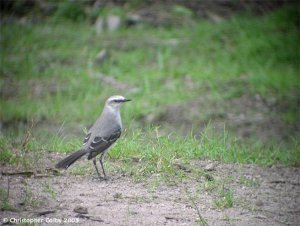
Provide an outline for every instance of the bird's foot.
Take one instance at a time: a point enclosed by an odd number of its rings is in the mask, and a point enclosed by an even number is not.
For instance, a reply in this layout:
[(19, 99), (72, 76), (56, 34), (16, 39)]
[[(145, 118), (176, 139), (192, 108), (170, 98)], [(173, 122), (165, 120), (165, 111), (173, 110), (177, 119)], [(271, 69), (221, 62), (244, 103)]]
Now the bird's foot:
[(106, 176), (102, 177), (102, 179), (106, 181), (110, 180), (110, 177)]

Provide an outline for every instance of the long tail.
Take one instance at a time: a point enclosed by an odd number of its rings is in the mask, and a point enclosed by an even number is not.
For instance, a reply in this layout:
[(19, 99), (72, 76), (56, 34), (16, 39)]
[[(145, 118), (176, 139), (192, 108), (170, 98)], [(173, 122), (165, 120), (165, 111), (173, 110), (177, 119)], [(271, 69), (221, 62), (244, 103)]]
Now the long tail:
[(85, 154), (86, 154), (86, 150), (79, 150), (74, 153), (73, 153), (59, 162), (54, 166), (57, 168), (66, 169)]

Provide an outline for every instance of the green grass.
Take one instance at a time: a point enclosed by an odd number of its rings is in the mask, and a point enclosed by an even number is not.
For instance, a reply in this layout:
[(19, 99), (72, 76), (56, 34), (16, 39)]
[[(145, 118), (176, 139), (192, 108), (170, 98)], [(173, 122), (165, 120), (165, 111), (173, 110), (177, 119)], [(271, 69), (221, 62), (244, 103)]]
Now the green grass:
[(243, 176), (239, 179), (239, 183), (246, 186), (258, 186), (259, 184), (259, 182), (257, 180), (248, 178), (244, 176)]
[[(181, 176), (186, 173), (176, 170), (174, 163), (178, 161), (186, 163), (193, 159), (206, 158), (229, 162), (268, 164), (280, 163), (300, 166), (299, 140), (284, 148), (276, 143), (266, 146), (256, 142), (246, 142), (237, 140), (226, 133), (220, 135), (205, 131), (199, 140), (192, 136), (182, 137), (155, 136), (155, 130), (142, 128), (137, 119), (144, 115), (157, 113), (167, 104), (182, 103), (208, 94), (214, 100), (224, 101), (245, 94), (259, 94), (266, 98), (273, 97), (285, 103), (284, 108), (280, 116), (290, 123), (296, 123), (298, 119), (299, 79), (299, 30), (297, 26), (299, 8), (286, 7), (263, 17), (255, 17), (251, 15), (237, 15), (228, 20), (215, 24), (204, 21), (199, 21), (185, 27), (152, 27), (145, 25), (121, 29), (113, 33), (106, 32), (97, 37), (93, 27), (83, 19), (74, 23), (67, 20), (49, 18), (37, 24), (1, 24), (1, 65), (0, 69), (1, 79), (1, 89), (8, 89), (12, 94), (8, 97), (0, 99), (0, 117), (3, 122), (29, 121), (31, 120), (53, 122), (66, 126), (79, 124), (90, 125), (98, 116), (102, 108), (102, 104), (107, 97), (118, 92), (113, 87), (109, 87), (89, 75), (100, 72), (112, 76), (121, 82), (127, 83), (138, 88), (136, 92), (123, 91), (123, 95), (131, 98), (135, 101), (123, 107), (122, 112), (124, 125), (128, 128), (126, 135), (120, 140), (110, 154), (112, 159), (122, 160), (119, 170), (142, 176), (154, 173), (174, 174)], [(47, 150), (61, 152), (69, 152), (80, 147), (81, 139), (57, 132), (41, 131), (37, 132), (33, 131), (34, 135), (28, 144), (28, 150)], [(1, 137), (1, 162), (14, 163), (14, 156), (7, 150), (11, 148), (12, 137), (16, 137), (16, 131)], [(103, 47), (107, 49), (110, 57), (100, 65), (94, 64), (94, 58)], [(185, 75), (190, 75), (196, 88), (188, 89), (182, 82)], [(246, 77), (247, 87), (242, 84), (227, 86), (232, 81), (238, 80)], [(176, 44), (168, 44), (175, 40)]]
[(233, 192), (229, 190), (225, 191), (223, 189), (220, 193), (220, 197), (216, 200), (215, 201), (214, 203), (216, 207), (220, 209), (229, 208), (233, 207), (234, 201)]
[(0, 210), (3, 211), (13, 211), (17, 212), (18, 210), (11, 205), (9, 198), (9, 191), (5, 190), (1, 188), (0, 189)]
[[(109, 167), (107, 171), (118, 171), (134, 177), (138, 180), (153, 174), (159, 175), (167, 180), (170, 175), (180, 178), (184, 178), (190, 175), (195, 175), (204, 174), (193, 167), (191, 161), (199, 159), (212, 159), (227, 163), (234, 162), (244, 164), (249, 163), (270, 165), (279, 163), (294, 166), (299, 166), (299, 149), (295, 148), (288, 149), (275, 146), (268, 147), (264, 145), (246, 146), (242, 142), (226, 138), (226, 135), (213, 135), (209, 133), (209, 129), (203, 134), (200, 139), (190, 136), (185, 138), (179, 137), (174, 137), (170, 139), (168, 136), (164, 136), (156, 137), (156, 132), (153, 128), (145, 132), (137, 132), (134, 134), (127, 134), (120, 139), (109, 153), (105, 164)], [(81, 175), (85, 172), (95, 173), (91, 164), (90, 167), (83, 165), (75, 167), (72, 173)], [(64, 150), (68, 152), (80, 148), (80, 144), (77, 142), (78, 145), (73, 148), (68, 147), (68, 142), (65, 147), (60, 149), (55, 147), (51, 150)], [(178, 164), (184, 166), (188, 169), (191, 168), (191, 171), (182, 169), (178, 169)], [(241, 179), (241, 183), (249, 183), (251, 182)], [(46, 151), (49, 148), (40, 144), (39, 147), (44, 147)]]
[[(289, 92), (299, 88), (298, 67), (299, 52), (298, 41), (299, 32), (294, 20), (282, 22), (281, 17), (285, 18), (292, 12), (296, 14), (295, 10), (288, 8), (266, 17), (260, 18), (237, 16), (220, 24), (212, 24), (208, 22), (197, 23), (191, 27), (169, 28), (136, 27), (112, 33), (106, 33), (97, 37), (92, 27), (84, 22), (78, 23), (65, 22), (55, 23), (50, 21), (34, 25), (2, 25), (3, 38), (1, 40), (1, 75), (16, 80), (20, 87), (17, 100), (1, 100), (1, 115), (5, 120), (19, 118), (42, 117), (65, 120), (66, 122), (87, 121), (98, 116), (103, 100), (113, 92), (111, 87), (106, 87), (89, 77), (90, 65), (98, 51), (106, 47), (112, 56), (104, 64), (92, 69), (113, 76), (119, 80), (140, 87), (139, 93), (127, 94), (134, 98), (135, 104), (124, 109), (125, 119), (133, 118), (151, 111), (155, 111), (166, 104), (183, 101), (202, 95), (206, 91), (200, 88), (202, 84), (207, 85), (213, 90), (216, 96), (223, 96), (223, 88), (219, 84), (245, 75), (250, 82), (250, 89), (243, 92), (264, 93), (275, 93), (279, 96), (288, 96), (288, 100), (295, 101), (295, 92)], [(30, 92), (29, 79), (37, 81), (46, 86), (45, 81), (52, 79), (56, 82), (60, 88), (56, 93), (52, 94), (46, 89), (41, 95), (36, 96)], [(181, 81), (181, 77), (188, 74), (193, 77), (196, 83), (201, 84), (199, 89), (187, 92)], [(165, 45), (165, 41), (172, 39), (178, 40), (178, 45)], [(164, 84), (165, 80), (172, 80), (171, 86), (166, 88)]]
[(16, 162), (16, 156), (11, 151), (11, 146), (10, 146), (8, 141), (5, 137), (1, 136), (0, 137), (0, 153), (1, 151), (0, 158), (0, 162), (8, 163), (12, 164)]
[[(170, 138), (167, 136), (156, 137), (156, 129), (150, 129), (145, 132), (138, 131), (134, 134), (126, 134), (120, 139), (109, 153), (106, 163), (109, 171), (117, 171), (133, 177), (139, 180), (154, 174), (159, 175), (167, 181), (170, 175), (180, 178), (184, 178), (188, 176), (203, 174), (193, 167), (191, 161), (199, 159), (212, 159), (223, 162), (228, 163), (234, 162), (244, 164), (249, 163), (270, 165), (279, 163), (294, 166), (299, 166), (299, 152), (297, 146), (290, 149), (273, 146), (268, 147), (264, 145), (246, 146), (243, 142), (226, 138), (226, 135), (214, 135), (209, 133), (209, 128), (202, 135), (200, 139), (190, 136), (185, 138), (179, 137)], [(29, 163), (34, 162), (43, 157), (46, 151), (65, 152), (69, 153), (81, 147), (80, 139), (59, 136), (48, 141), (42, 139), (38, 140), (33, 137), (28, 143), (29, 149), (34, 155), (24, 153), (21, 148), (21, 144), (15, 144), (15, 154), (8, 151), (1, 151), (1, 162), (20, 165), (26, 168), (30, 166), (34, 168), (34, 164)], [(78, 175), (82, 175), (86, 173), (95, 173), (91, 164), (85, 164), (72, 168), (72, 173)], [(242, 178), (240, 184), (249, 184), (252, 182)], [(192, 171), (178, 168), (178, 163)], [(3, 150), (9, 150), (10, 146), (8, 141)], [(173, 180), (169, 180), (171, 185)], [(208, 187), (210, 182), (208, 181)]]

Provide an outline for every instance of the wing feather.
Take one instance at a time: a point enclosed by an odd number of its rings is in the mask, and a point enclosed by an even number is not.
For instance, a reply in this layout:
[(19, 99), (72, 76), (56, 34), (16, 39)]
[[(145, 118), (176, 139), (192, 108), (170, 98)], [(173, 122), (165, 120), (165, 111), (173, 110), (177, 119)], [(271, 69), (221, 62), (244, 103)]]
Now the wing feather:
[(94, 158), (95, 156), (104, 151), (108, 148), (120, 137), (121, 133), (121, 129), (119, 129), (117, 130), (109, 136), (103, 137), (95, 137), (91, 143), (89, 147), (89, 148), (91, 151), (88, 157), (88, 159)]
[(88, 142), (91, 136), (91, 132), (87, 134), (83, 142), (83, 146)]

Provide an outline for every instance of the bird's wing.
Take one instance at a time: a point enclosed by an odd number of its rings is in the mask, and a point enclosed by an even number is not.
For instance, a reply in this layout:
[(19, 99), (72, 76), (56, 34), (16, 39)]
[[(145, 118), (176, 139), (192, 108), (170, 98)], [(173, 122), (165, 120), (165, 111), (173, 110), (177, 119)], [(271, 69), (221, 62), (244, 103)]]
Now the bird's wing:
[(98, 136), (94, 137), (93, 141), (90, 143), (89, 147), (90, 153), (88, 157), (88, 159), (92, 159), (93, 158), (100, 153), (104, 151), (108, 148), (120, 137), (121, 133), (121, 129), (120, 128), (116, 130), (110, 135), (108, 136), (101, 136), (103, 137)]
[(89, 140), (91, 136), (91, 132), (89, 132), (86, 136), (83, 142), (83, 146), (88, 143)]

